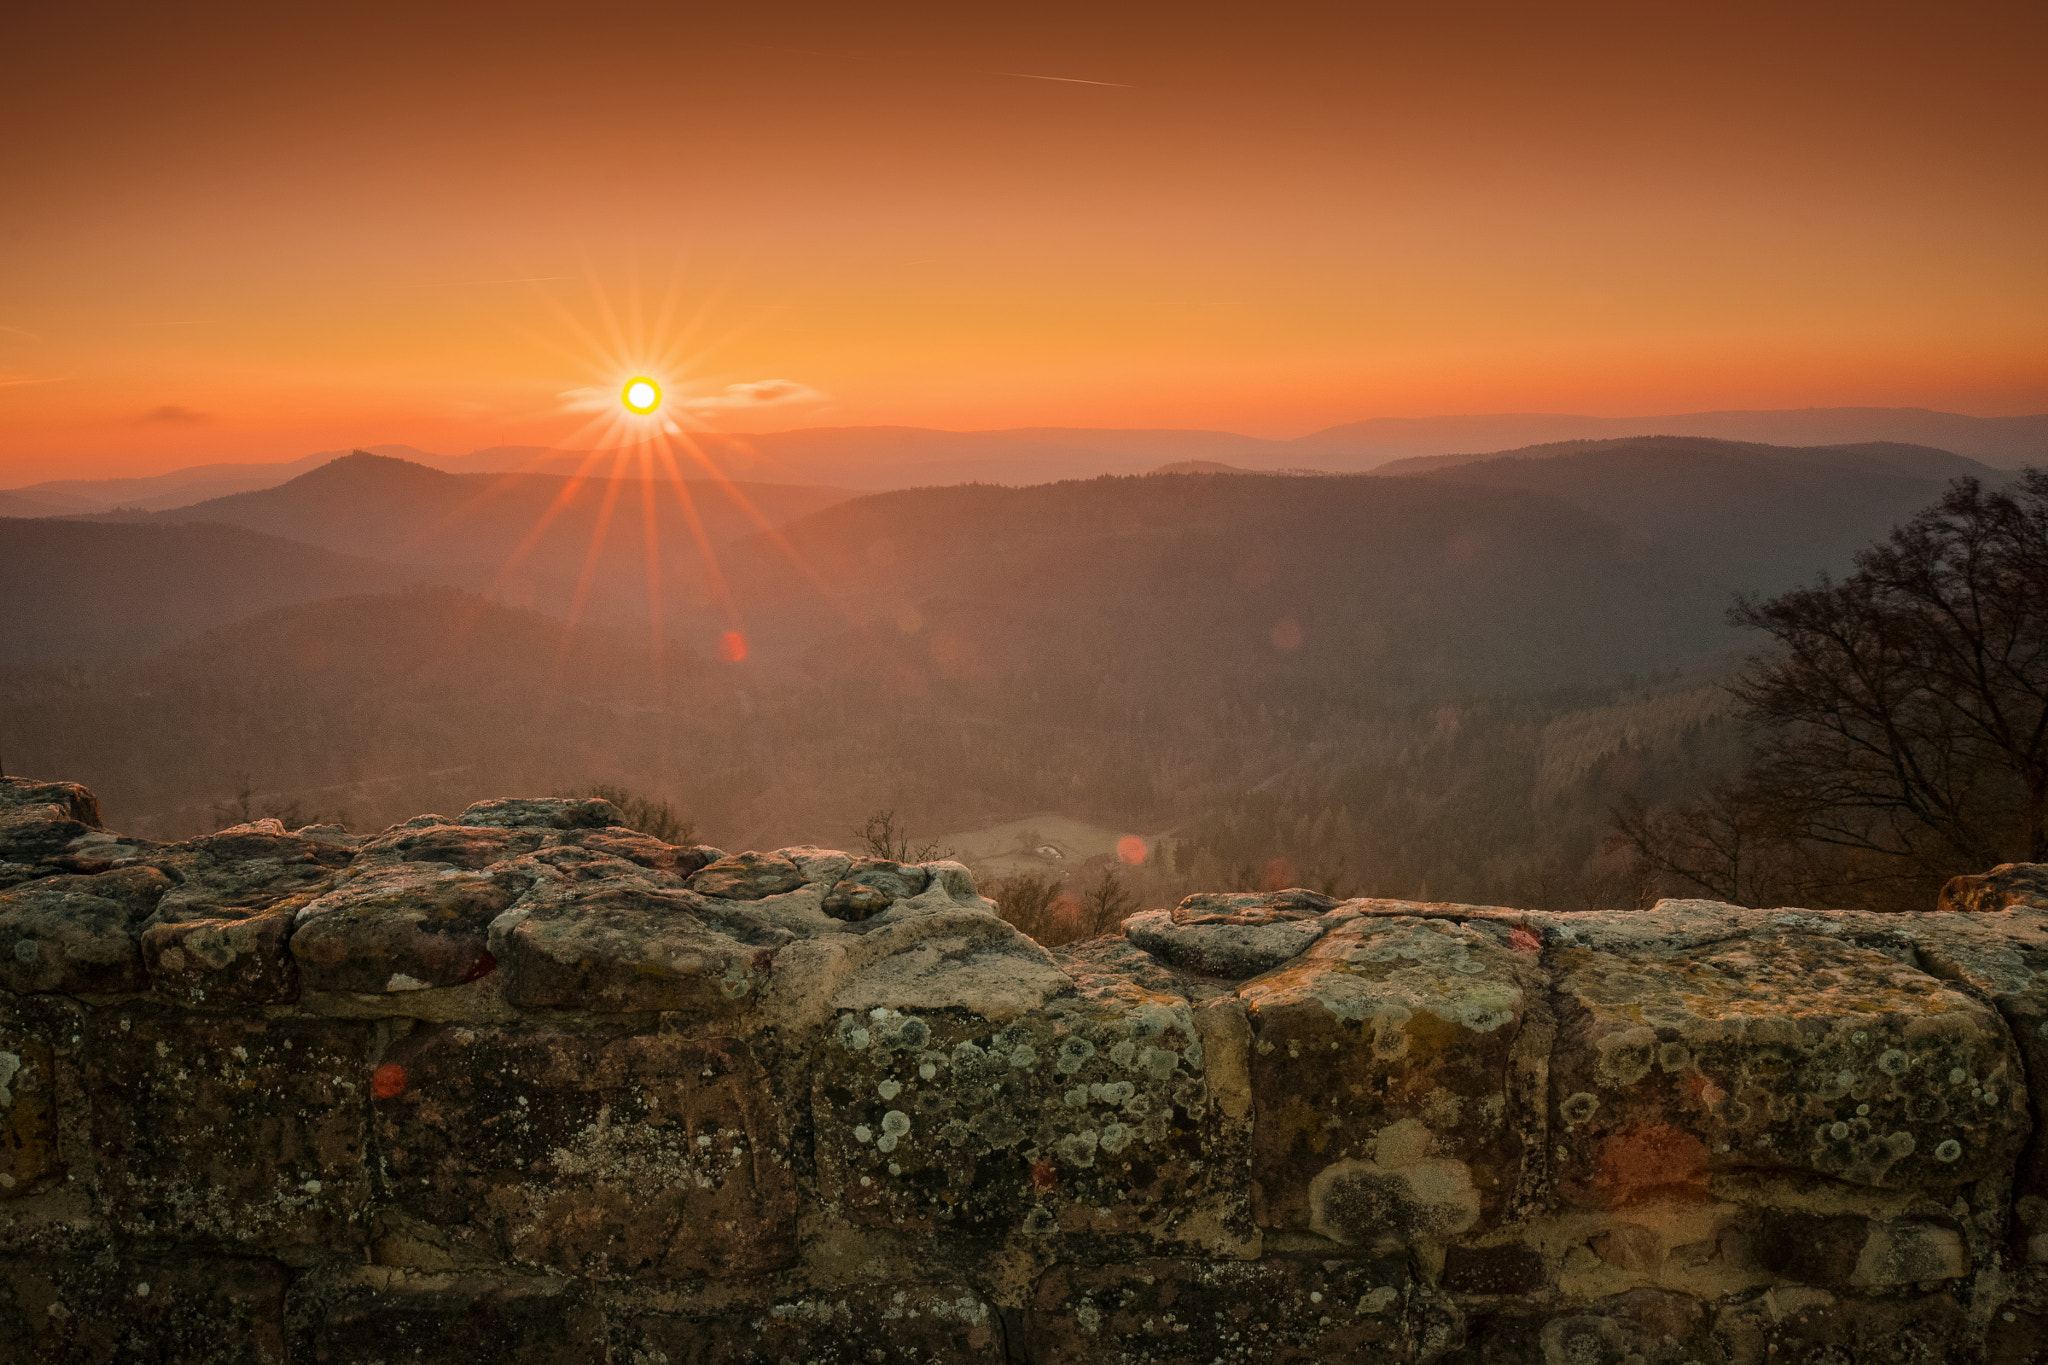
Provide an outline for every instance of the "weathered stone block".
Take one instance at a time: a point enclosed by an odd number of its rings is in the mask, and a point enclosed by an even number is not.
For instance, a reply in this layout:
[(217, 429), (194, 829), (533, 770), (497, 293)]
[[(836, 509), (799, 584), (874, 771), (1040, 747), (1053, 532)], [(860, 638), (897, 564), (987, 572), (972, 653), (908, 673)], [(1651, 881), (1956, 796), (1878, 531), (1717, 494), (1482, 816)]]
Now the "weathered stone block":
[(1966, 1358), (1972, 1333), (1967, 1311), (1950, 1295), (1931, 1295), (1908, 1298), (1844, 1296), (1820, 1289), (1776, 1288), (1719, 1308), (1712, 1329), (1712, 1340), (1725, 1365), (1947, 1365)]
[(1527, 1295), (1548, 1287), (1551, 1279), (1544, 1257), (1538, 1249), (1518, 1242), (1486, 1246), (1455, 1245), (1447, 1249), (1440, 1281), (1442, 1288), (1457, 1293), (1487, 1295)]
[(491, 926), (490, 949), (505, 974), (506, 1000), (520, 1007), (568, 1007), (597, 1012), (679, 1011), (706, 1018), (731, 1018), (751, 1008), (767, 976), (776, 948), (793, 937), (787, 929), (724, 915), (702, 897), (629, 875), (558, 887), (544, 886)]
[(805, 882), (802, 872), (791, 860), (776, 854), (746, 852), (721, 857), (694, 874), (689, 881), (690, 889), (701, 895), (731, 900), (755, 900), (794, 890)]
[(1241, 1254), (1252, 1238), (1246, 1175), (1248, 1115), (1228, 1113), (1210, 1087), (1205, 1047), (1188, 1000), (1141, 985), (1106, 959), (1079, 964), (1081, 989), (1000, 1026), (962, 1009), (910, 1011), (879, 1007), (839, 1014), (813, 1063), (813, 1118), (820, 1196), (829, 1210), (862, 1225), (923, 1231), (1063, 1233), (1201, 1245), (1223, 1254)]
[(143, 962), (158, 996), (191, 1009), (219, 1010), (296, 1000), (300, 978), (289, 951), (297, 904), (289, 901), (274, 910), (241, 918), (198, 919), (148, 925), (139, 938)]
[(0, 1257), (0, 1358), (10, 1362), (62, 1362), (66, 1365), (123, 1365), (127, 1362), (159, 1361), (190, 1365), (285, 1365), (284, 1306), (288, 1276), (283, 1266), (268, 1260), (181, 1255), (134, 1258), (110, 1253), (94, 1257)]
[(2013, 1239), (2028, 1260), (2048, 1263), (2048, 914), (2031, 909), (1983, 914), (1941, 925), (1943, 931), (1924, 934), (1918, 946), (1920, 960), (1936, 977), (1961, 982), (1991, 1002), (2011, 1032), (2024, 1063), (2033, 1126), (2016, 1171)]
[(149, 867), (130, 867), (87, 876), (58, 876), (32, 881), (0, 893), (0, 988), (17, 992), (128, 993), (148, 988), (139, 944), (140, 928), (173, 883), (164, 873)]
[(45, 997), (0, 995), (0, 1202), (35, 1194), (64, 1173), (58, 1130), (60, 1087), (58, 1073), (59, 1056), (75, 1053), (82, 1027), (80, 1010), (68, 1001)]
[(1485, 934), (1450, 921), (1401, 916), (1356, 918), (1336, 927), (1291, 965), (1248, 982), (1239, 991), (1252, 1020), (1251, 1087), (1257, 1109), (1253, 1168), (1264, 1227), (1310, 1228), (1343, 1242), (1362, 1245), (1444, 1242), (1499, 1218), (1522, 1178), (1526, 1140), (1516, 1103), (1534, 1084), (1522, 1073), (1540, 1061), (1542, 1038), (1526, 1031), (1533, 978), (1525, 959)]
[(2016, 1304), (2008, 1304), (1994, 1312), (1986, 1337), (1985, 1365), (2048, 1365), (2048, 1312), (2034, 1312)]
[(75, 783), (40, 782), (24, 778), (0, 777), (0, 863), (35, 865), (62, 854), (70, 844), (98, 829), (102, 822), (99, 805), (92, 792)]
[(393, 863), (437, 863), (479, 872), (495, 863), (530, 854), (553, 843), (558, 836), (548, 827), (508, 827), (462, 824), (437, 824), (418, 827), (399, 826), (364, 841), (357, 856), (363, 867)]
[(1445, 1365), (1700, 1365), (1720, 1359), (1711, 1337), (1708, 1308), (1691, 1295), (1646, 1288), (1633, 1290), (1578, 1307), (1550, 1311), (1503, 1305), (1471, 1314), (1464, 1347), (1445, 1358)]
[(316, 1278), (293, 1288), (289, 1305), (295, 1360), (323, 1365), (608, 1365), (604, 1317), (585, 1284), (554, 1277), (497, 1275), (415, 1275), (372, 1268), (337, 1283)]
[(290, 950), (307, 989), (367, 993), (388, 993), (462, 984), (487, 974), (497, 963), (488, 946), (489, 925), (530, 885), (530, 878), (501, 868), (477, 873), (440, 863), (398, 863), (356, 868), (331, 891), (298, 909)]
[[(823, 902), (824, 912), (837, 919), (853, 922), (863, 921), (897, 903), (921, 894), (929, 883), (929, 875), (923, 867), (867, 857), (849, 859), (843, 873), (832, 885)], [(821, 860), (812, 858), (799, 865), (812, 871)]]
[(1008, 1359), (997, 1313), (979, 1294), (964, 1285), (862, 1285), (788, 1294), (769, 1300), (726, 1300), (638, 1312), (625, 1305), (613, 1306), (615, 1360), (686, 1362), (692, 1365), (777, 1365), (795, 1360), (810, 1365), (967, 1365), (1002, 1365)]
[(2048, 863), (2010, 863), (1997, 866), (1986, 873), (1953, 877), (1943, 886), (1936, 909), (1945, 912), (1995, 912), (2022, 905), (2048, 909)]
[(1104, 1267), (1060, 1266), (1046, 1273), (1036, 1287), (1026, 1327), (1027, 1359), (1087, 1365), (1184, 1365), (1188, 1362), (1224, 1362), (1228, 1365), (1354, 1361), (1413, 1362), (1439, 1360), (1463, 1333), (1457, 1312), (1412, 1278), (1405, 1259), (1306, 1262), (1272, 1257), (1248, 1264), (1151, 1261)]
[(763, 1071), (745, 1045), (728, 1039), (686, 1040), (676, 1035), (501, 1030), (449, 1025), (420, 1030), (392, 1045), (375, 1075), (376, 1127), (392, 1208), (439, 1231), (451, 1252), (605, 1278), (750, 1274), (782, 1267), (794, 1257), (796, 1197), (787, 1144)]
[(881, 1009), (841, 1015), (814, 1076), (813, 1101), (821, 1195), (829, 1207), (860, 1224), (915, 1230), (1068, 1232), (1237, 1241), (1249, 1237), (1241, 1137), (1210, 1108), (1199, 1042), (1186, 1001), (1162, 1000), (1126, 1013), (1073, 1010), (1026, 1016), (1001, 1027), (949, 1011), (921, 1015)]
[(1129, 942), (1188, 972), (1239, 980), (1267, 972), (1297, 957), (1321, 937), (1327, 925), (1318, 918), (1279, 919), (1256, 922), (1234, 922), (1219, 916), (1202, 922), (1178, 923), (1173, 912), (1151, 911), (1126, 919), (1122, 929)]
[(599, 798), (547, 797), (494, 799), (472, 803), (454, 823), (461, 825), (484, 827), (552, 829), (597, 829), (623, 826), (623, 818), (613, 802)]
[(1744, 938), (1665, 955), (1648, 946), (1628, 954), (1565, 946), (1552, 952), (1560, 1002), (1559, 1039), (1550, 1069), (1562, 1191), (1574, 1202), (1615, 1205), (1652, 1197), (1703, 1198), (1710, 1175), (1721, 1170), (1801, 1170), (1866, 1185), (1955, 1185), (2009, 1167), (2029, 1127), (2020, 1059), (1996, 1014), (1972, 997), (1888, 955), (1808, 932), (1761, 931)]
[(107, 1220), (130, 1236), (258, 1246), (298, 1244), (347, 1245), (360, 1239), (353, 1222), (370, 1190), (363, 1159), (367, 1131), (370, 1025), (338, 1020), (232, 1018), (181, 1014), (154, 1004), (94, 1010), (87, 1015), (84, 1072), (98, 1165), (96, 1197)]

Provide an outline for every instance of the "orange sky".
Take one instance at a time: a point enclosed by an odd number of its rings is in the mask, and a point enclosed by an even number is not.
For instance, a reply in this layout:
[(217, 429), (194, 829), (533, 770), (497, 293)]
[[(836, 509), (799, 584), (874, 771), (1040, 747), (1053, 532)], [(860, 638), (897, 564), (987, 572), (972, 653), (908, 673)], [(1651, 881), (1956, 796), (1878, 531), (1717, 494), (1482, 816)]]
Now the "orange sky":
[(2036, 70), (2048, 33), (2039, 5), (1644, 5), (1237, 6), (1227, 15), (1171, 6), (138, 6), (17, 8), (0, 64), (0, 486), (393, 441), (439, 450), (568, 440), (581, 422), (559, 395), (619, 378), (637, 355), (600, 356), (601, 305), (655, 307), (673, 284), (690, 359), (664, 372), (673, 396), (719, 396), (727, 385), (784, 380), (800, 401), (704, 407), (703, 420), (733, 431), (844, 424), (1210, 426), (1284, 436), (1367, 416), (1510, 410), (1623, 413), (1838, 404), (1922, 405), (1989, 414), (2048, 410), (2048, 87)]

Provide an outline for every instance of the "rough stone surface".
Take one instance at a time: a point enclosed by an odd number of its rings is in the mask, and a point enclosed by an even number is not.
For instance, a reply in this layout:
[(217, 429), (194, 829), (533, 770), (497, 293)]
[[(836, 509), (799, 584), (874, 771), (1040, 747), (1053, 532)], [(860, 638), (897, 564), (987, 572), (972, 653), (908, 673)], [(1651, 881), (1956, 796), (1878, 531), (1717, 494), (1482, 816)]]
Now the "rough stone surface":
[(1360, 916), (1341, 922), (1292, 965), (1254, 979), (1238, 989), (1252, 1021), (1251, 1077), (1257, 1111), (1254, 1166), (1264, 1226), (1311, 1229), (1346, 1245), (1374, 1246), (1439, 1243), (1497, 1222), (1508, 1208), (1529, 1157), (1514, 1103), (1529, 1087), (1518, 1073), (1517, 1045), (1527, 1028), (1537, 980), (1523, 957), (1481, 932), (1454, 922), (1405, 916)]
[(559, 797), (488, 802), (367, 836), (259, 821), (174, 845), (122, 838), (82, 787), (0, 780), (0, 1361), (657, 1364), (668, 1362), (1415, 1362), (1419, 1365), (2048, 1365), (2048, 868), (2011, 865), (1948, 887), (1940, 911), (1892, 916), (1667, 900), (1643, 913), (1574, 915), (1286, 892), (1206, 895), (1132, 917), (1122, 933), (1049, 952), (999, 919), (958, 863), (903, 865), (808, 846), (741, 854), (672, 846), (624, 828), (607, 803)]
[(111, 1225), (134, 1237), (244, 1247), (308, 1244), (354, 1245), (362, 1240), (357, 1216), (371, 1189), (366, 1155), (370, 1033), (367, 1025), (333, 1020), (237, 1018), (189, 1015), (149, 1003), (93, 1011), (86, 1017), (83, 1072), (95, 1150), (94, 1203)]
[(931, 1361), (1007, 1365), (999, 1311), (967, 1284), (906, 1285), (863, 1285), (783, 1294), (766, 1299), (749, 1296), (635, 1304), (618, 1311), (613, 1359), (702, 1362), (706, 1365), (776, 1365), (795, 1360), (811, 1365), (923, 1365)]
[(2048, 907), (2048, 864), (2003, 864), (1984, 874), (1959, 876), (1951, 879), (1940, 893), (1938, 909), (1942, 911), (1980, 912), (2004, 910), (2016, 905)]
[(803, 884), (804, 876), (794, 863), (781, 855), (746, 852), (722, 857), (704, 867), (693, 876), (690, 883), (691, 889), (703, 895), (735, 900), (756, 900), (795, 889)]
[(1404, 1260), (1308, 1261), (1276, 1258), (1252, 1264), (1155, 1261), (1115, 1267), (1057, 1267), (1040, 1280), (1032, 1300), (1030, 1359), (1108, 1365), (1176, 1365), (1184, 1362), (1424, 1361), (1438, 1359), (1461, 1336), (1455, 1312), (1418, 1283)]
[(669, 1034), (484, 1029), (448, 1024), (418, 1031), (391, 1047), (374, 1075), (376, 1134), (388, 1189), (389, 1237), (421, 1239), (456, 1263), (506, 1262), (604, 1279), (742, 1274), (783, 1268), (794, 1258), (796, 1195), (786, 1136), (765, 1087), (766, 1076), (745, 1045), (728, 1038), (688, 1040)]
[(283, 1309), (289, 1276), (284, 1266), (267, 1259), (173, 1255), (129, 1257), (110, 1253), (90, 1256), (0, 1257), (0, 1358), (12, 1362), (85, 1362), (174, 1361), (203, 1365), (287, 1365)]
[(0, 893), (0, 987), (15, 992), (116, 993), (135, 991), (147, 986), (140, 946), (140, 928), (173, 882), (155, 868), (134, 867), (85, 876), (57, 876), (29, 882)]
[(2014, 1042), (1994, 1011), (1969, 994), (1883, 953), (1783, 924), (1669, 957), (1567, 948), (1554, 954), (1561, 1037), (1550, 1078), (1561, 1187), (1572, 1200), (1617, 1206), (1655, 1196), (1700, 1196), (1719, 1172), (1774, 1170), (1826, 1176), (1863, 1186), (1948, 1186), (2011, 1168), (2029, 1129), (2024, 1078)]

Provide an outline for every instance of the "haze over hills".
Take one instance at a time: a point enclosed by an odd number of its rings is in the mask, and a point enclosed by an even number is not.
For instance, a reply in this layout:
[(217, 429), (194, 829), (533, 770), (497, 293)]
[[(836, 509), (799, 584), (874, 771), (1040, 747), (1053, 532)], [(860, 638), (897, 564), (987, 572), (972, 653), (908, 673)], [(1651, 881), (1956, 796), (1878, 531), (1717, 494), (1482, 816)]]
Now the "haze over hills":
[[(1986, 418), (1908, 408), (1841, 408), (1713, 412), (1616, 419), (1548, 413), (1371, 419), (1286, 441), (1204, 430), (1033, 428), (997, 431), (948, 431), (903, 427), (818, 428), (753, 434), (703, 434), (701, 446), (727, 476), (763, 482), (819, 483), (864, 490), (966, 482), (1027, 483), (1147, 471), (1163, 464), (1198, 459), (1256, 469), (1369, 470), (1401, 459), (1487, 452), (1571, 440), (1671, 434), (1794, 446), (1894, 442), (1934, 446), (2004, 469), (2048, 460), (2048, 415)], [(141, 478), (48, 481), (0, 493), (54, 509), (1, 511), (5, 515), (76, 514), (127, 508), (163, 510), (233, 493), (276, 485), (348, 452), (329, 451), (282, 463), (201, 465)], [(535, 472), (574, 474), (589, 452), (505, 445), (447, 457), (401, 445), (374, 445), (363, 449), (456, 473)]]
[(222, 523), (432, 571), (435, 580), (491, 591), (502, 599), (569, 615), (578, 603), (597, 619), (648, 620), (650, 574), (660, 603), (704, 605), (709, 590), (704, 551), (843, 501), (851, 494), (833, 489), (685, 481), (570, 479), (557, 475), (452, 474), (400, 459), (360, 452), (335, 459), (274, 488), (239, 493), (147, 516), (157, 524)]
[[(2001, 469), (2048, 461), (2048, 415), (1980, 417), (1915, 408), (1809, 408), (1801, 409), (1708, 412), (1620, 418), (1544, 413), (1373, 419), (1334, 427), (1291, 442), (1306, 452), (1327, 451), (1365, 461), (1353, 467), (1370, 468), (1396, 459), (1518, 448), (1565, 441), (1651, 435), (1693, 436), (1785, 446), (1839, 445), (1884, 442), (1930, 446), (1971, 457)], [(1318, 462), (1305, 453), (1303, 463)]]
[[(701, 649), (740, 622), (756, 648), (781, 653), (862, 620), (985, 589), (995, 603), (1009, 584), (1035, 583), (1030, 611), (1093, 619), (1059, 603), (1130, 597), (1139, 581), (1170, 598), (1176, 577), (1202, 582), (1204, 557), (1237, 553), (1226, 541), (1259, 525), (1280, 562), (1323, 565), (1311, 579), (1322, 591), (1380, 594), (1461, 534), (1490, 543), (1500, 532), (1474, 519), (1512, 504), (1520, 523), (1549, 527), (1499, 589), (1455, 608), (1419, 586), (1417, 628), (1494, 609), (1601, 537), (1660, 567), (1674, 596), (1643, 608), (1645, 628), (1666, 647), (1718, 637), (1721, 609), (1730, 590), (1776, 590), (1825, 569), (1844, 570), (1853, 551), (1938, 496), (1949, 476), (1998, 472), (1948, 452), (1888, 445), (1794, 449), (1686, 438), (1567, 443), (1497, 456), (1420, 465), (1420, 476), (1250, 475), (1217, 490), (1206, 475), (1079, 481), (1014, 489), (967, 485), (865, 496), (806, 486), (571, 480), (555, 475), (461, 475), (358, 452), (274, 486), (167, 511), (100, 514), (100, 519), (160, 526), (220, 523), (381, 565), (379, 573), (430, 579), (568, 616), (662, 627)], [(1216, 542), (1174, 571), (1146, 558), (1167, 543), (1191, 544)], [(1346, 534), (1378, 541), (1377, 559), (1327, 559)], [(1571, 634), (1584, 613), (1558, 612), (1565, 625), (1530, 642), (1530, 659)], [(1632, 569), (1620, 586), (1585, 582), (1570, 591), (1629, 599), (1640, 586)], [(328, 583), (327, 569), (302, 568), (291, 581)], [(171, 638), (160, 632), (134, 636), (128, 652)], [(1418, 482), (1467, 490), (1454, 495), (1412, 491)], [(786, 544), (759, 536), (763, 525), (786, 529)], [(1607, 657), (1588, 640), (1578, 643), (1583, 660)], [(1507, 498), (1473, 501), (1475, 485)], [(226, 620), (205, 606), (194, 619)]]
[(1483, 457), (1426, 457), (1381, 467), (1371, 477), (1413, 476), (1470, 487), (1524, 491), (1558, 499), (1651, 539), (1685, 560), (1689, 576), (1720, 591), (1779, 591), (1824, 570), (1845, 571), (1855, 552), (1935, 500), (1951, 478), (1973, 475), (1996, 485), (2004, 472), (1946, 451), (1896, 444), (1791, 448), (1681, 436), (1561, 443)]
[[(247, 774), (255, 789), (371, 822), (498, 793), (612, 780), (674, 800), (727, 847), (839, 841), (869, 811), (892, 804), (917, 830), (968, 829), (1046, 810), (1186, 841), (1189, 876), (1222, 886), (1279, 856), (1358, 890), (1509, 902), (1602, 886), (1606, 808), (1623, 797), (1693, 789), (1737, 750), (1724, 699), (1708, 685), (1748, 643), (1723, 620), (1732, 588), (1773, 589), (1832, 568), (1979, 464), (1945, 452), (1896, 446), (1801, 449), (1673, 438), (1577, 443), (1395, 474), (1106, 477), (1016, 488), (964, 485), (853, 495), (783, 484), (752, 489), (778, 530), (764, 535), (729, 500), (699, 499), (736, 618), (710, 592), (667, 485), (589, 483), (557, 514), (510, 581), (496, 572), (568, 485), (557, 476), (458, 475), (375, 455), (335, 460), (286, 484), (170, 512), (85, 521), (0, 521), (12, 612), (42, 620), (5, 663), (99, 662), (84, 673), (15, 672), (0, 714), (0, 753), (88, 780), (150, 833), (191, 833)], [(660, 655), (649, 640), (641, 494), (653, 491), (663, 557)], [(443, 588), (364, 597), (410, 575), (497, 589), (496, 603)], [(587, 565), (586, 621), (617, 621), (616, 635), (564, 624)], [(744, 662), (717, 662), (720, 633), (738, 624), (749, 644)], [(611, 533), (593, 558), (590, 537), (613, 490)], [(109, 622), (83, 644), (50, 624)]]
[(311, 602), (346, 594), (385, 591), (420, 580), (419, 572), (236, 527), (213, 524), (105, 525), (67, 519), (0, 519), (0, 621), (0, 669), (127, 659), (169, 646), (197, 633), (282, 604)]

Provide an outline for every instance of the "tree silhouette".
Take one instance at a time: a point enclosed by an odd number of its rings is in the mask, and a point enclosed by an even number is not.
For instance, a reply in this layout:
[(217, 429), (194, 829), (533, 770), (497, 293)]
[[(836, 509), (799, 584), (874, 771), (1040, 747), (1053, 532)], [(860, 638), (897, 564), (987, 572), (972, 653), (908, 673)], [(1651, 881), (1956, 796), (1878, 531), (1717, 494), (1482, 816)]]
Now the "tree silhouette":
[(2048, 470), (2029, 469), (2007, 490), (1989, 491), (1975, 478), (1958, 479), (1939, 502), (1860, 555), (1854, 573), (1765, 599), (1742, 597), (1730, 614), (1734, 623), (1767, 632), (1776, 648), (1753, 660), (1731, 689), (1757, 733), (1755, 755), (1740, 779), (1679, 812), (1620, 811), (1619, 837), (1650, 862), (1721, 895), (1767, 898), (1774, 890), (1828, 887), (1851, 896), (1890, 885), (1896, 894), (2004, 861), (2048, 861)]

